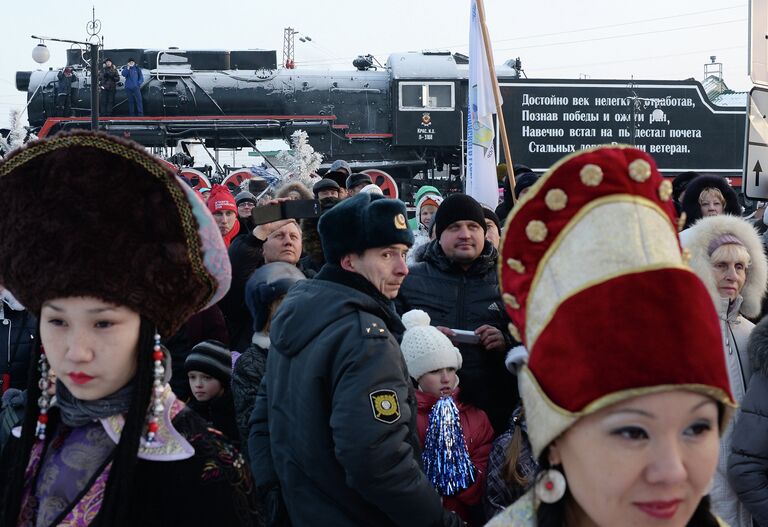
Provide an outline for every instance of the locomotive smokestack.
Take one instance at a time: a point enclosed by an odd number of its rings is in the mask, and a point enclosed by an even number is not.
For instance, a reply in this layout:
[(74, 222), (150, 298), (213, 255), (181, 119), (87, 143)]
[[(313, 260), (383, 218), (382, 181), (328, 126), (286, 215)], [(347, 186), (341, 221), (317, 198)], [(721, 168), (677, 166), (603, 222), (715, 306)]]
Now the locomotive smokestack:
[(18, 91), (27, 92), (29, 87), (30, 80), (32, 72), (30, 71), (16, 71), (16, 87)]

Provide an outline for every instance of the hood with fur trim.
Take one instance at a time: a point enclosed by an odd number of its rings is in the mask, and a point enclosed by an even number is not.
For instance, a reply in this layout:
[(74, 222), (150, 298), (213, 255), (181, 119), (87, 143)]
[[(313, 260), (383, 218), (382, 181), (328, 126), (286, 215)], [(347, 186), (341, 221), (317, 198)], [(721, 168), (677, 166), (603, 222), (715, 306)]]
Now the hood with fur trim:
[(299, 182), (292, 182), (283, 185), (277, 189), (276, 196), (277, 198), (281, 198), (288, 197), (289, 192), (295, 191), (301, 195), (301, 199), (311, 200), (315, 198), (311, 190), (309, 189), (303, 184)]
[(768, 276), (768, 266), (759, 234), (751, 224), (739, 217), (728, 215), (721, 215), (700, 219), (695, 225), (679, 234), (682, 246), (690, 252), (690, 266), (706, 286), (717, 306), (721, 298), (717, 290), (708, 250), (710, 243), (724, 234), (731, 234), (741, 241), (750, 255), (751, 263), (747, 270), (746, 281), (741, 293), (743, 300), (740, 312), (748, 318), (754, 318), (760, 315), (762, 299), (765, 295)]
[(682, 209), (686, 216), (686, 220), (685, 227), (688, 228), (702, 218), (701, 209), (699, 202), (699, 196), (705, 188), (716, 188), (722, 193), (726, 201), (723, 213), (740, 217), (742, 210), (736, 193), (725, 178), (718, 176), (701, 175), (692, 179), (685, 189), (685, 193), (682, 203)]

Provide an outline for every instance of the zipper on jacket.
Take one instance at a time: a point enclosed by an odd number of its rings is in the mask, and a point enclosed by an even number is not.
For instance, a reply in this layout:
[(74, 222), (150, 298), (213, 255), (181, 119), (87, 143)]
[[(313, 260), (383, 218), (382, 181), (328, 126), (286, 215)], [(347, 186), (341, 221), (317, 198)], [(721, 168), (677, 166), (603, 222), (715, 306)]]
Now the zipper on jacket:
[[(733, 347), (736, 346), (736, 352), (737, 364), (742, 382), (743, 388), (746, 392), (747, 386), (746, 377), (745, 377), (739, 352), (738, 346), (736, 345), (735, 336), (731, 328), (730, 322), (726, 320), (726, 325), (728, 329), (729, 336), (727, 336), (728, 344), (728, 351), (730, 355), (733, 355)], [(730, 344), (733, 343), (733, 346)]]
[(457, 318), (455, 328), (459, 329), (463, 328), (462, 322), (465, 318), (464, 313), (465, 304), (464, 300), (466, 285), (466, 274), (462, 271), (461, 277), (461, 281), (459, 287), (459, 293), (457, 301), (459, 309), (457, 311)]

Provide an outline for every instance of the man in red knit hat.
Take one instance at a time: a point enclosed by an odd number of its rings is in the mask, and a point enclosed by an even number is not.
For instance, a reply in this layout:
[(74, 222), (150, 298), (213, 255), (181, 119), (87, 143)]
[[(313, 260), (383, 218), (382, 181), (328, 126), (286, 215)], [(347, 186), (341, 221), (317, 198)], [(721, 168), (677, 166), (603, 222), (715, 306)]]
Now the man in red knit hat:
[(210, 196), (208, 200), (208, 208), (213, 215), (226, 246), (229, 247), (233, 238), (239, 233), (240, 227), (237, 217), (237, 206), (234, 198), (231, 193), (225, 186), (219, 185), (214, 185), (210, 192)]

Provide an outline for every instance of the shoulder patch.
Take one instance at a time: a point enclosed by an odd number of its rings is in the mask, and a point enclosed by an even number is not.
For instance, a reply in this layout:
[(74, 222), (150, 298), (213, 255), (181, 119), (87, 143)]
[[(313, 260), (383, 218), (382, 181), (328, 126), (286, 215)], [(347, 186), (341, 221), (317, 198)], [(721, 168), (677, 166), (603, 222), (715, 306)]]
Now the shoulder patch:
[(361, 312), (360, 317), (362, 336), (368, 338), (387, 338), (390, 334), (385, 324), (377, 317)]
[(374, 418), (379, 421), (384, 423), (391, 424), (399, 420), (401, 414), (397, 395), (394, 390), (382, 389), (370, 393), (369, 396), (373, 412)]

